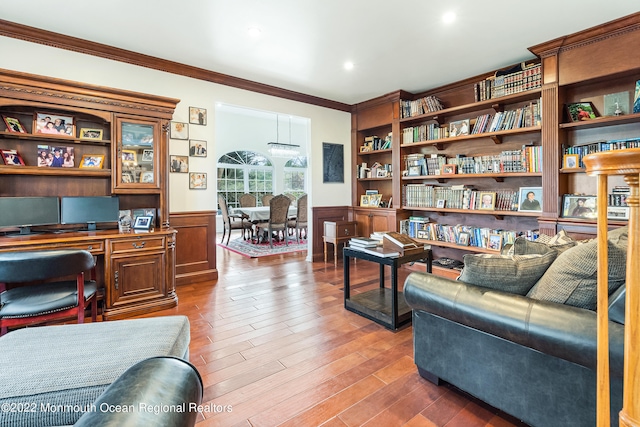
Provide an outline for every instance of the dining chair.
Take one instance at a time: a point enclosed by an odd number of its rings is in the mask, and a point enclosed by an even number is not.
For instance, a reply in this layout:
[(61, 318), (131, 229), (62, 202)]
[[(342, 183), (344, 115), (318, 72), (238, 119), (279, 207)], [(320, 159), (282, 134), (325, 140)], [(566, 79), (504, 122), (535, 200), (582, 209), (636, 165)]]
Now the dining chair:
[(294, 195), (290, 193), (284, 193), (284, 195), (290, 199), (292, 203), (296, 201), (297, 199), (298, 198)]
[(269, 221), (265, 224), (257, 224), (256, 227), (258, 230), (258, 241), (265, 232), (268, 234), (270, 248), (273, 248), (273, 233), (275, 232), (279, 234), (282, 230), (283, 239), (285, 240), (285, 245), (288, 245), (289, 237), (287, 233), (288, 219), (288, 212), (291, 202), (291, 201), (286, 195), (279, 195), (272, 198), (270, 202), (270, 206)]
[(261, 199), (263, 207), (264, 206), (270, 206), (270, 200), (275, 196), (272, 194), (264, 194)]
[[(248, 230), (250, 233), (254, 232), (252, 228), (253, 224), (241, 215), (230, 215), (226, 199), (222, 195), (218, 195), (218, 201), (223, 220), (223, 235), (220, 243), (224, 243), (225, 236), (227, 236), (227, 244), (229, 243), (231, 232), (232, 230), (239, 229), (243, 230), (243, 238), (245, 238)], [(252, 233), (251, 235), (251, 239), (253, 237)]]
[(240, 195), (239, 201), (240, 207), (256, 207), (257, 205), (257, 200), (255, 195), (247, 193), (246, 193), (241, 196)]
[[(78, 323), (84, 323), (85, 309), (90, 303), (92, 320), (97, 321), (97, 285), (95, 281), (84, 281), (84, 272), (94, 269), (95, 261), (91, 252), (81, 250), (46, 250), (40, 251), (8, 252), (0, 253), (0, 335), (6, 334), (9, 327), (37, 324), (76, 316)], [(65, 280), (70, 276), (75, 276), (75, 280)]]
[(302, 231), (304, 228), (305, 234), (305, 238), (307, 238), (307, 196), (306, 194), (297, 199), (297, 213), (295, 218), (290, 218), (288, 222), (288, 228), (294, 230), (296, 236), (296, 240), (299, 244), (300, 239), (302, 236)]

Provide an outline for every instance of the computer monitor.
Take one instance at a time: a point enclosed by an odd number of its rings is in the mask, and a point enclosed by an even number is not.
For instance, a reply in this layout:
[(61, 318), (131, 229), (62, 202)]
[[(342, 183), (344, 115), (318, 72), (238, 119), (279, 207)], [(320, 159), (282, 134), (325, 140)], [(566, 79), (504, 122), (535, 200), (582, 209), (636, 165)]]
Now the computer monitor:
[(107, 196), (86, 196), (82, 197), (61, 197), (61, 224), (87, 224), (87, 230), (96, 230), (96, 223), (100, 223), (117, 222), (119, 217), (119, 198)]
[(32, 234), (31, 227), (48, 225), (59, 224), (60, 220), (60, 207), (58, 197), (0, 197), (0, 228), (6, 228), (11, 227), (20, 229), (20, 234)]

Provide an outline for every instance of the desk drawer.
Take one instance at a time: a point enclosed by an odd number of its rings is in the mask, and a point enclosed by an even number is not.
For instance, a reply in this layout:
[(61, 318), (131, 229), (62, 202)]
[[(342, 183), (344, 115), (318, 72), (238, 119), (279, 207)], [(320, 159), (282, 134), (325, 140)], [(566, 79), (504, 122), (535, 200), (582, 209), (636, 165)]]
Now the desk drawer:
[(326, 221), (324, 223), (324, 234), (325, 238), (336, 239), (347, 239), (353, 237), (357, 235), (357, 223), (354, 221), (338, 221), (334, 222)]
[(103, 254), (105, 250), (104, 240), (90, 240), (92, 241), (70, 242), (64, 242), (38, 243), (31, 245), (25, 245), (18, 247), (13, 247), (6, 250), (8, 251), (27, 251), (50, 250), (65, 250), (76, 249), (89, 251), (94, 255)]
[(165, 249), (165, 236), (137, 236), (139, 237), (128, 239), (119, 239), (110, 241), (111, 253), (138, 251), (160, 249)]

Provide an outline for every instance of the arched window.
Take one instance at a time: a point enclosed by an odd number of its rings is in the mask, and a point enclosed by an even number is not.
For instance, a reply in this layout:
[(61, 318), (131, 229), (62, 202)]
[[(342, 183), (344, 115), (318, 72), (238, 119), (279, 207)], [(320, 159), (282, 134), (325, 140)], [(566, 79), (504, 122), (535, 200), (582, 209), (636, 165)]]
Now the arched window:
[(304, 155), (303, 156), (295, 157), (286, 162), (284, 166), (284, 192), (294, 194), (297, 198), (306, 193), (306, 181), (307, 159)]
[(217, 189), (218, 193), (223, 195), (227, 201), (229, 207), (239, 207), (239, 198), (242, 194), (247, 193), (253, 194), (257, 197), (258, 205), (261, 205), (261, 199), (264, 194), (273, 194), (273, 166), (270, 160), (260, 153), (249, 151), (234, 151), (223, 155), (218, 159), (217, 180)]

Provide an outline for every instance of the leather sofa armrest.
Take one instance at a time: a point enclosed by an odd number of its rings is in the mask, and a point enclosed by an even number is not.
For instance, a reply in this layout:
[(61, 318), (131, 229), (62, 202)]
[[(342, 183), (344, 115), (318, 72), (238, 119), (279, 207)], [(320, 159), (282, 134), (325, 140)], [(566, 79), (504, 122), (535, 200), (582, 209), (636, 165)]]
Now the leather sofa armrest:
[(134, 365), (126, 371), (103, 392), (94, 403), (92, 410), (86, 411), (74, 426), (88, 427), (111, 426), (193, 426), (198, 418), (198, 406), (201, 402), (203, 393), (202, 379), (194, 366), (182, 359), (165, 356), (146, 359)]
[[(543, 301), (536, 300), (523, 296), (471, 285), (426, 273), (413, 272), (405, 280), (404, 295), (407, 302), (413, 310), (421, 310), (539, 351), (596, 370), (597, 343), (596, 336), (597, 330), (596, 313), (589, 310)], [(609, 321), (610, 347), (610, 363), (612, 374), (622, 377), (623, 369), (623, 357), (624, 325)]]

